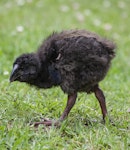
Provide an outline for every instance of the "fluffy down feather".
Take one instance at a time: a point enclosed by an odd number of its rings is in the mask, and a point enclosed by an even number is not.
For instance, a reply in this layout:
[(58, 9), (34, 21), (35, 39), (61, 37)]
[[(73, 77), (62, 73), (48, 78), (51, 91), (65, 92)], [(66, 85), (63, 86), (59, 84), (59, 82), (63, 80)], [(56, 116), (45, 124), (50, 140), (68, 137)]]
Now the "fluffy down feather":
[(61, 81), (58, 81), (63, 91), (70, 94), (80, 91), (83, 91), (90, 92), (96, 84), (104, 78), (110, 66), (111, 60), (115, 55), (114, 48), (115, 50), (115, 46), (113, 42), (107, 40), (102, 38), (95, 34), (84, 30), (72, 30), (68, 31), (64, 31), (60, 33), (54, 33), (46, 39), (40, 47), (38, 51), (39, 58), (41, 59), (41, 63), (43, 61), (51, 62), (48, 64), (52, 64), (55, 69), (53, 70), (58, 70), (60, 77)]

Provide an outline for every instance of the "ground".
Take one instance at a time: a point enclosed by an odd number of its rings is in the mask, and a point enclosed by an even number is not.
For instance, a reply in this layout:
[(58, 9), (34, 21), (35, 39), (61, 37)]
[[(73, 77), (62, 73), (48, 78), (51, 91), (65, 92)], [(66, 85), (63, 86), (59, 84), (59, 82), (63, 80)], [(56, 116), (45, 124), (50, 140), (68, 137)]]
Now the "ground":
[[(110, 149), (115, 150), (126, 150), (130, 149), (130, 93), (129, 89), (130, 85), (130, 63), (129, 59), (130, 53), (129, 49), (130, 47), (130, 29), (129, 31), (130, 21), (129, 17), (130, 11), (130, 5), (129, 0), (122, 0), (118, 1), (112, 0), (97, 0), (93, 2), (90, 0), (65, 0), (67, 1), (59, 0), (55, 1), (41, 0), (1, 0), (0, 3), (0, 92), (0, 146), (2, 150), (10, 149), (29, 150), (42, 150), (40, 149), (49, 150), (75, 150), (106, 150)], [(39, 90), (22, 83), (23, 84), (17, 82), (12, 84), (9, 83), (9, 75), (12, 68), (12, 64), (15, 58), (20, 54), (35, 51), (44, 38), (54, 31), (60, 31), (63, 29), (76, 29), (74, 28), (85, 29), (95, 32), (116, 42), (117, 46), (117, 51), (116, 58), (113, 60), (111, 68), (105, 80), (100, 83), (100, 86), (103, 90), (105, 94), (109, 116), (114, 123), (114, 125), (107, 120), (105, 126), (101, 121), (101, 111), (98, 102), (93, 94), (89, 95), (82, 93), (78, 94), (78, 99), (67, 120), (63, 122), (60, 128), (51, 127), (50, 129), (40, 126), (37, 130), (28, 125), (34, 121), (38, 121), (45, 117), (50, 118), (58, 118), (63, 111), (66, 104), (67, 95), (62, 92), (60, 88), (54, 88), (46, 90)]]

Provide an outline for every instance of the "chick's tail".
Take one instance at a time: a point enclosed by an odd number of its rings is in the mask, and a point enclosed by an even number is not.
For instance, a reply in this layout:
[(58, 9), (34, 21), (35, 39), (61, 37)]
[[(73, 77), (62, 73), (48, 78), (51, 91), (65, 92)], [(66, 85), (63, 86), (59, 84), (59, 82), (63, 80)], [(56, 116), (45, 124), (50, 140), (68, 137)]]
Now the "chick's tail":
[(107, 50), (109, 55), (110, 59), (113, 59), (115, 57), (116, 51), (115, 52), (116, 48), (116, 44), (113, 42), (105, 39), (104, 42), (105, 49)]

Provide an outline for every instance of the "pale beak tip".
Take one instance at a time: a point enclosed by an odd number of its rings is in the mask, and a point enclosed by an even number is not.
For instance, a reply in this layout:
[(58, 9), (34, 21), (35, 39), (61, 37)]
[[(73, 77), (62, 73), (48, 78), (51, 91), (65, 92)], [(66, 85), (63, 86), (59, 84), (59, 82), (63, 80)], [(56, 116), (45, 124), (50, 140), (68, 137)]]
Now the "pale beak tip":
[(18, 68), (18, 66), (19, 65), (15, 64), (11, 74), (10, 77), (9, 82), (10, 80), (10, 83), (14, 81), (15, 81), (15, 73)]

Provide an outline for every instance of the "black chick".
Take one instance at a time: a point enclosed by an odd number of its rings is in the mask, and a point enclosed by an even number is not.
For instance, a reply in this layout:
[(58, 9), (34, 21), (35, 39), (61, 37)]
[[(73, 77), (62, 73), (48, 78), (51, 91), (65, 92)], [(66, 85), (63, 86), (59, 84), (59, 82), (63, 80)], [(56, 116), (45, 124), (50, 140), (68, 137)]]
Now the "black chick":
[(56, 125), (67, 117), (71, 109), (74, 105), (77, 97), (77, 93), (80, 92), (94, 93), (99, 102), (102, 112), (103, 120), (107, 114), (107, 110), (104, 95), (102, 91), (99, 87), (99, 82), (104, 79), (105, 76), (108, 71), (112, 59), (115, 55), (114, 48), (115, 50), (115, 44), (112, 42), (100, 37), (93, 33), (89, 32), (85, 30), (69, 30), (67, 31), (63, 31), (59, 33), (54, 33), (47, 38), (41, 45), (36, 53), (24, 54), (16, 59), (13, 65), (13, 70), (10, 77), (10, 82), (16, 81), (25, 82), (31, 85), (34, 85), (40, 88), (50, 88), (53, 86), (60, 86), (63, 91), (68, 94), (68, 99), (66, 107), (64, 111), (59, 120), (54, 122), (46, 120), (41, 122), (37, 122), (33, 125), (38, 126), (39, 124), (43, 124), (49, 126), (53, 124)]

